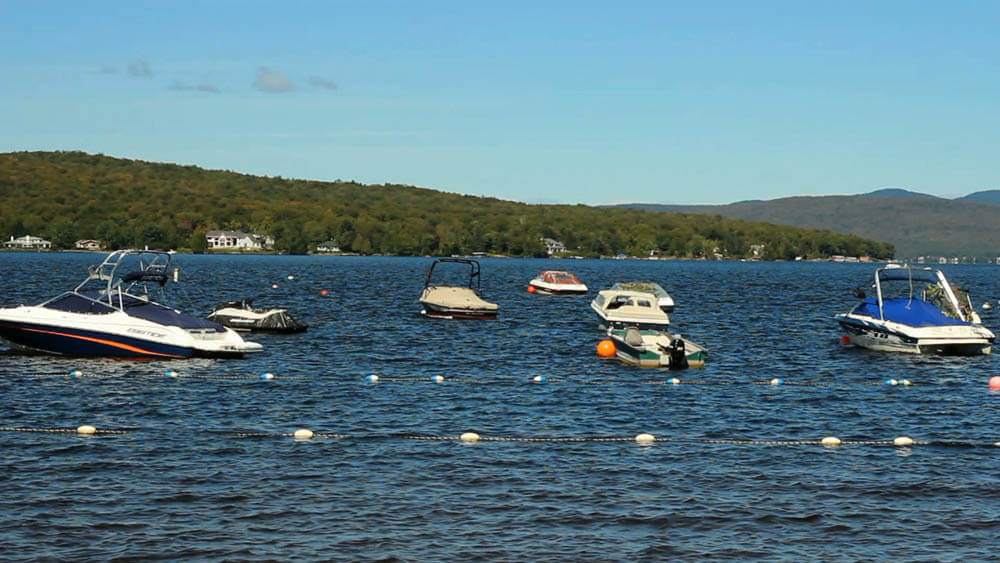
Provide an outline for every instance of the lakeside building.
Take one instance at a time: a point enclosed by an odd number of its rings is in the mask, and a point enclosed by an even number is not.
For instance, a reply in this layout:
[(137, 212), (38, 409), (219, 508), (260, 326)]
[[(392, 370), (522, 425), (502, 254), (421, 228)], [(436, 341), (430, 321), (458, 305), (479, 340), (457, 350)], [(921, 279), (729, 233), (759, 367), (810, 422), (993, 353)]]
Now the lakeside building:
[(547, 254), (550, 255), (567, 252), (567, 248), (562, 242), (549, 238), (542, 238), (542, 241), (546, 248)]
[(74, 245), (76, 249), (91, 250), (102, 250), (103, 246), (100, 241), (91, 239), (82, 239), (76, 241)]
[(336, 241), (330, 241), (322, 242), (317, 245), (316, 250), (318, 252), (328, 252), (330, 253), (341, 252), (341, 249)]
[(31, 235), (26, 235), (18, 238), (11, 236), (9, 241), (5, 241), (3, 245), (7, 248), (16, 249), (50, 249), (52, 244), (50, 241)]
[(245, 250), (260, 250), (269, 249), (274, 245), (274, 240), (270, 236), (240, 231), (214, 230), (206, 231), (206, 238), (208, 249)]

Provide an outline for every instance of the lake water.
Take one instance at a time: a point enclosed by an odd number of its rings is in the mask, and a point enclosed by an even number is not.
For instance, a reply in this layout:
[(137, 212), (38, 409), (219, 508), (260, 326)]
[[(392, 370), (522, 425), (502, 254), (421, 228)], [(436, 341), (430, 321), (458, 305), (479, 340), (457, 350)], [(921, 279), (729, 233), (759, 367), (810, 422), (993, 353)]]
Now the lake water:
[[(255, 296), (257, 306), (282, 306), (312, 327), (300, 335), (251, 335), (265, 350), (242, 360), (129, 361), (72, 359), (0, 352), (0, 520), (0, 551), (5, 559), (90, 560), (363, 560), (650, 561), (682, 559), (973, 560), (996, 558), (1000, 525), (999, 394), (988, 391), (988, 378), (1000, 374), (995, 357), (947, 358), (894, 355), (843, 347), (832, 316), (853, 305), (852, 288), (869, 284), (875, 266), (865, 264), (482, 259), (483, 296), (501, 305), (497, 321), (452, 321), (421, 318), (417, 301), (430, 258), (176, 255), (181, 279), (170, 287), (173, 306), (202, 315), (223, 301)], [(679, 372), (631, 367), (595, 356), (601, 336), (588, 304), (594, 292), (619, 280), (656, 280), (675, 297), (674, 329), (711, 350), (707, 367)], [(0, 253), (7, 290), (0, 300), (4, 306), (46, 298), (73, 287), (102, 255), (68, 253)], [(550, 297), (526, 293), (527, 282), (540, 270), (571, 269), (592, 288), (589, 297)], [(944, 266), (950, 280), (969, 288), (977, 305), (1000, 297), (997, 266)], [(84, 425), (123, 432), (85, 436), (48, 430)], [(290, 437), (300, 427), (319, 434), (309, 441)], [(996, 332), (1000, 317), (984, 310), (984, 323)], [(900, 435), (919, 441), (910, 448), (890, 445)], [(829, 435), (846, 442), (837, 448), (816, 443)], [(643, 431), (658, 438), (648, 446), (633, 441)], [(456, 439), (469, 430), (482, 436), (476, 444)]]

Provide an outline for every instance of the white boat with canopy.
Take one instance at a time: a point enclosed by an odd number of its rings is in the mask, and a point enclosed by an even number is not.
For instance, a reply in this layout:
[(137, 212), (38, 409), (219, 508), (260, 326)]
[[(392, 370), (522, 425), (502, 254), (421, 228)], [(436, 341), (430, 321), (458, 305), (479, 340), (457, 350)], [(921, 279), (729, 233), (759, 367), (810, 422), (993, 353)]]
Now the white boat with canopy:
[(650, 293), (626, 290), (607, 289), (599, 292), (591, 302), (590, 306), (601, 319), (601, 325), (603, 329), (616, 328), (636, 327), (641, 329), (666, 330), (670, 323), (670, 317), (659, 306), (656, 296)]
[(863, 300), (848, 312), (836, 315), (835, 319), (846, 332), (843, 342), (870, 349), (925, 354), (958, 355), (974, 355), (989, 354), (995, 338), (994, 333), (982, 325), (972, 308), (970, 299), (951, 285), (940, 270), (929, 268), (916, 269), (906, 265), (890, 264), (876, 270), (874, 278), (875, 297), (868, 297), (859, 289), (858, 296)]

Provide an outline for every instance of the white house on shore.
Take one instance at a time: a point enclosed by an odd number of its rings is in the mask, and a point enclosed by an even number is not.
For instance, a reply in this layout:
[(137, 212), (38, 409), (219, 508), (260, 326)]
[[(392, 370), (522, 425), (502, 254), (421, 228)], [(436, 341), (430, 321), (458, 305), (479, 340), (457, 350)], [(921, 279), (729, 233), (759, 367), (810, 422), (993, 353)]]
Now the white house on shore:
[(251, 233), (247, 233), (240, 231), (212, 230), (206, 232), (207, 245), (209, 249), (248, 250), (258, 250), (269, 249), (274, 245), (274, 240), (270, 236)]
[(16, 249), (50, 249), (52, 244), (50, 241), (31, 235), (26, 235), (18, 238), (11, 236), (9, 241), (4, 242), (4, 246), (7, 248)]
[(75, 241), (75, 248), (79, 249), (90, 250), (102, 250), (103, 246), (99, 240), (89, 239), (83, 239)]
[(336, 241), (331, 240), (318, 244), (316, 248), (317, 252), (334, 253), (341, 252), (339, 245)]
[(566, 246), (560, 241), (555, 240), (550, 238), (542, 238), (542, 242), (546, 249), (548, 255), (567, 252)]

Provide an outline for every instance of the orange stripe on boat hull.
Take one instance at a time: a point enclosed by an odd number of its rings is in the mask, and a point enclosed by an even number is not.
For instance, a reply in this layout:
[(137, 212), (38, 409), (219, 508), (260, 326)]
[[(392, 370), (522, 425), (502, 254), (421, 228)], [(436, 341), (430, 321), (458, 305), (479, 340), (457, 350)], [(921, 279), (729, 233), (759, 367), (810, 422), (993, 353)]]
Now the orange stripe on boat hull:
[(22, 330), (84, 340), (140, 354), (169, 358), (185, 358), (181, 355), (155, 352), (134, 346), (115, 341), (62, 332), (21, 327)]

